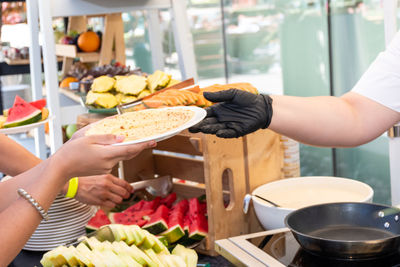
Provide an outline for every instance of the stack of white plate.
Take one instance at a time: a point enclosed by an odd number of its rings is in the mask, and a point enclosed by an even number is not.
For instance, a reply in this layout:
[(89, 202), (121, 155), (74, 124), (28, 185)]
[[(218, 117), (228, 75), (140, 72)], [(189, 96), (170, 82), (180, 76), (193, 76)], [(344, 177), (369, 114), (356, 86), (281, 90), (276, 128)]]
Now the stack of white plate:
[(59, 196), (54, 202), (48, 212), (50, 217), (49, 221), (43, 221), (38, 227), (25, 246), (24, 249), (38, 251), (50, 250), (55, 248), (60, 245), (64, 245), (85, 234), (85, 226), (90, 219), (95, 213), (97, 209), (96, 207), (83, 204), (73, 199), (69, 199)]

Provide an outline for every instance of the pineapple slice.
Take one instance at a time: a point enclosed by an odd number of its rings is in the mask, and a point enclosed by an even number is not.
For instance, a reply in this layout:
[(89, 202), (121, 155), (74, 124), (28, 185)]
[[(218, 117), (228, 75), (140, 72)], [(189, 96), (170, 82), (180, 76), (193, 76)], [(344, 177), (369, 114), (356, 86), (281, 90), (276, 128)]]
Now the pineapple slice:
[(174, 79), (171, 78), (171, 79), (167, 85), (166, 87), (168, 87), (172, 86), (181, 82), (181, 81)]
[(132, 102), (138, 99), (138, 97), (134, 96), (125, 95), (123, 96), (122, 97), (120, 103), (122, 103), (123, 104)]
[(157, 70), (152, 74), (147, 77), (147, 83), (151, 93), (153, 93), (157, 90), (163, 88), (167, 86), (171, 79), (171, 75), (165, 73), (161, 71)]
[(146, 78), (141, 76), (135, 75), (131, 75), (127, 77), (120, 79), (117, 80), (115, 87), (118, 92), (129, 95), (136, 95), (146, 88), (147, 84), (146, 83)]
[(102, 93), (110, 91), (114, 86), (115, 84), (115, 79), (111, 77), (107, 76), (101, 76), (99, 77), (94, 79), (92, 84), (91, 86), (91, 90), (93, 90), (95, 92)]
[(0, 116), (0, 128), (2, 128), (4, 123), (5, 123), (7, 119), (8, 118), (4, 116)]
[(139, 99), (143, 98), (151, 94), (150, 91), (151, 90), (146, 89), (142, 91), (137, 95), (138, 100)]
[(99, 107), (107, 108), (107, 109), (115, 107), (118, 103), (116, 96), (115, 96), (110, 93), (96, 93), (92, 91), (89, 91), (86, 97), (86, 104), (89, 105), (93, 105), (95, 104), (101, 106)]

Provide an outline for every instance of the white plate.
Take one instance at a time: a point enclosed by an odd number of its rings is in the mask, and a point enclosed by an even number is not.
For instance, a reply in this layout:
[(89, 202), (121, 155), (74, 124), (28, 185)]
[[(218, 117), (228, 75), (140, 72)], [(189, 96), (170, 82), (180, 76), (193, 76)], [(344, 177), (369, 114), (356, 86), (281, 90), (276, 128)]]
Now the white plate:
[(83, 216), (78, 216), (74, 219), (66, 219), (63, 221), (58, 221), (53, 223), (49, 222), (48, 224), (40, 224), (37, 229), (43, 230), (44, 231), (47, 229), (55, 229), (60, 227), (64, 228), (83, 227), (87, 224), (86, 220), (89, 221), (91, 217), (92, 216), (87, 216), (81, 215)]
[(48, 122), (54, 118), (53, 116), (50, 116), (45, 120), (30, 124), (21, 126), (8, 128), (4, 128), (0, 129), (0, 133), (5, 134), (14, 134), (26, 132), (30, 130), (34, 129)]
[(176, 135), (180, 133), (182, 131), (198, 123), (204, 119), (206, 115), (206, 111), (202, 108), (190, 106), (180, 106), (176, 107), (171, 107), (159, 109), (156, 110), (163, 110), (161, 109), (170, 110), (174, 110), (181, 109), (190, 110), (194, 111), (194, 115), (190, 120), (178, 127), (169, 131), (165, 132), (161, 134), (151, 136), (144, 138), (139, 139), (120, 143), (112, 144), (112, 145), (116, 146), (127, 145), (145, 142), (153, 140), (157, 142), (161, 141)]
[(70, 236), (77, 232), (78, 231), (75, 227), (73, 228), (67, 228), (59, 229), (61, 228), (42, 230), (38, 231), (34, 233), (31, 237), (31, 238), (38, 239), (43, 238), (54, 235), (55, 234), (60, 234), (58, 235), (63, 236), (65, 235)]

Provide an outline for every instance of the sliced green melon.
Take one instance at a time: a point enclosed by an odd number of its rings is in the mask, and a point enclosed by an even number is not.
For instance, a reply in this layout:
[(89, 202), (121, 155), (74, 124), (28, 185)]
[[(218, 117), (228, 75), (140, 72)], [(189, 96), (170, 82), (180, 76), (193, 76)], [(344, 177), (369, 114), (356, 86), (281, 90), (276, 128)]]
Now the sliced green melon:
[(155, 236), (146, 231), (145, 230), (146, 238), (147, 240), (151, 240), (151, 242), (154, 242), (151, 248), (157, 253), (168, 254), (170, 254), (166, 246)]
[(123, 229), (127, 237), (125, 241), (128, 245), (131, 245), (135, 243), (135, 237), (133, 233), (131, 228), (129, 226), (125, 225), (123, 225)]
[(140, 249), (144, 250), (152, 248), (155, 244), (155, 241), (152, 237), (151, 239), (151, 234), (146, 230), (141, 229), (142, 232), (145, 237), (143, 242), (140, 246)]
[(195, 267), (197, 266), (198, 256), (196, 252), (192, 249), (185, 248), (184, 246), (178, 244), (172, 251), (172, 254), (175, 255), (180, 256), (185, 262), (187, 267)]
[(127, 238), (127, 236), (123, 228), (124, 226), (121, 224), (112, 224), (108, 226), (111, 228), (111, 229), (114, 236), (115, 241), (125, 241)]
[(119, 242), (119, 245), (121, 249), (122, 249), (136, 261), (141, 264), (145, 266), (147, 265), (151, 267), (156, 266), (157, 266), (144, 252), (134, 245), (130, 246), (123, 242)]
[(42, 113), (41, 110), (36, 108), (28, 103), (18, 96), (16, 96), (13, 106), (10, 110), (6, 121), (3, 125), (3, 128), (8, 128), (20, 126), (29, 124), (34, 123), (40, 121), (42, 117)]
[(132, 232), (134, 236), (135, 240), (135, 244), (136, 246), (140, 246), (144, 241), (146, 237), (145, 236), (142, 230), (139, 226), (135, 225), (131, 225)]
[(146, 249), (148, 250), (144, 250), (144, 251), (148, 257), (160, 267), (167, 267), (167, 266), (163, 264), (157, 256), (157, 254), (151, 249)]

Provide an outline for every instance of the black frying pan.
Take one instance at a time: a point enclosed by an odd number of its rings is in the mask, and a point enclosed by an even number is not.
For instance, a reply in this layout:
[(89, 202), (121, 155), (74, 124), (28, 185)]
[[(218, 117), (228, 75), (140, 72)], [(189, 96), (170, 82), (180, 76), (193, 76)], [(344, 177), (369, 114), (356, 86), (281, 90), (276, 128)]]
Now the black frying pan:
[[(329, 203), (302, 208), (291, 213), (285, 218), (285, 224), (290, 229), (302, 248), (309, 252), (323, 256), (338, 258), (366, 258), (383, 256), (397, 252), (400, 248), (400, 209), (393, 208), (385, 205), (365, 203)], [(381, 211), (389, 211), (384, 217)]]

